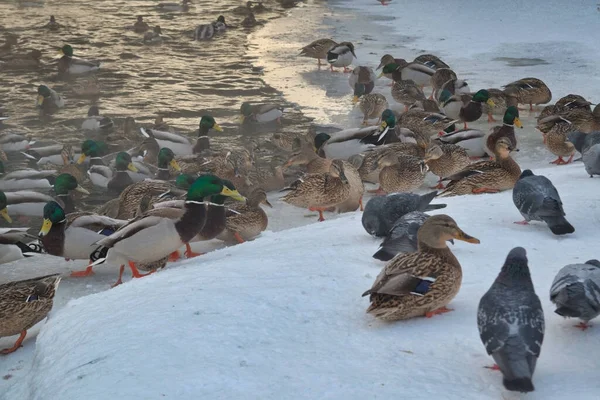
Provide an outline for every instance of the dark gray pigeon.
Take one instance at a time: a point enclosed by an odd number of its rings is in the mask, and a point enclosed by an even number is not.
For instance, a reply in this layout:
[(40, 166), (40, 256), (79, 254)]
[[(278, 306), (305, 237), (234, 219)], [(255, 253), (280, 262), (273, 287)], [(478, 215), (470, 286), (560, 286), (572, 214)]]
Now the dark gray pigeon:
[(555, 313), (564, 317), (580, 318), (583, 322), (575, 326), (583, 330), (589, 328), (588, 321), (600, 315), (600, 261), (594, 259), (588, 261), (584, 264), (571, 264), (562, 268), (555, 277), (550, 290), (550, 300), (557, 306)]
[(595, 144), (590, 147), (583, 153), (582, 158), (586, 172), (588, 173), (591, 178), (594, 175), (600, 175), (600, 144)]
[(364, 228), (369, 234), (380, 237), (386, 236), (397, 220), (404, 215), (413, 211), (428, 211), (438, 209), (445, 208), (447, 204), (430, 205), (429, 203), (437, 196), (437, 191), (432, 192), (424, 195), (420, 195), (409, 193), (395, 193), (384, 196), (376, 196), (369, 200), (366, 204), (362, 218), (362, 223)]
[(579, 153), (583, 153), (582, 149), (587, 135), (586, 133), (579, 131), (573, 131), (568, 133), (567, 137), (569, 141), (573, 144), (575, 148)]
[(535, 292), (531, 278), (525, 248), (517, 247), (511, 250), (498, 276), (486, 294), (481, 298), (478, 309), (477, 319), (480, 336), (488, 354), (492, 356), (503, 376), (503, 384), (507, 390), (521, 392), (529, 392), (534, 391), (532, 378), (543, 340), (545, 327), (543, 310), (539, 299)]
[(382, 261), (388, 261), (395, 257), (398, 253), (408, 253), (417, 251), (417, 232), (423, 224), (430, 216), (420, 211), (414, 211), (406, 214), (399, 218), (381, 243), (380, 248), (372, 257)]
[(524, 170), (513, 189), (513, 202), (526, 221), (516, 223), (526, 225), (530, 221), (542, 221), (546, 223), (554, 235), (561, 235), (575, 232), (574, 227), (566, 220), (561, 199), (556, 189), (550, 180), (543, 176), (535, 176), (531, 170)]

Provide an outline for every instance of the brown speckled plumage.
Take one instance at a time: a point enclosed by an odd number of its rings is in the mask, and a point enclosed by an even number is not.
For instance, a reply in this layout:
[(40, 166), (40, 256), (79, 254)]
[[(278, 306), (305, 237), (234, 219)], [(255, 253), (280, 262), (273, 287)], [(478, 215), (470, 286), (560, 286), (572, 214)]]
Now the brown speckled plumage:
[(267, 195), (263, 189), (258, 188), (253, 191), (247, 199), (246, 204), (239, 203), (229, 206), (229, 210), (226, 213), (226, 225), (225, 229), (217, 238), (227, 242), (235, 242), (237, 238), (235, 236), (236, 233), (245, 241), (251, 240), (255, 238), (268, 227), (268, 217), (264, 210), (261, 208), (261, 204), (271, 206), (267, 199)]
[(379, 176), (380, 189), (386, 193), (403, 192), (411, 192), (418, 188), (423, 184), (425, 176), (428, 170), (426, 165), (423, 160), (415, 157), (401, 154), (392, 153), (386, 154), (379, 159), (379, 166), (382, 167)]
[(470, 159), (466, 150), (458, 145), (450, 144), (445, 144), (431, 143), (425, 152), (425, 161), (431, 172), (441, 178), (452, 175), (462, 170), (470, 164)]

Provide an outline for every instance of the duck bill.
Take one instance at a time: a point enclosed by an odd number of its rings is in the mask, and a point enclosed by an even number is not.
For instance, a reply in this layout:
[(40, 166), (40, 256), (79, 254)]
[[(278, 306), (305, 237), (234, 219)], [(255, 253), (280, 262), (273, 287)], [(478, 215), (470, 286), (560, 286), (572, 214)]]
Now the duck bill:
[(41, 107), (44, 101), (44, 96), (40, 95), (38, 95), (37, 100), (37, 106), (40, 107)]
[(52, 222), (48, 219), (44, 219), (42, 227), (38, 235), (39, 237), (43, 237), (47, 235), (52, 227)]
[(170, 161), (170, 166), (177, 171), (181, 171), (181, 168), (175, 159), (174, 159)]
[(454, 239), (463, 241), (474, 244), (479, 244), (480, 240), (467, 234), (461, 230), (459, 230), (453, 237)]
[(134, 172), (138, 172), (138, 169), (132, 164), (134, 163), (129, 163), (127, 169), (130, 171)]
[(81, 164), (85, 161), (86, 157), (86, 155), (85, 154), (81, 154), (78, 159), (77, 162), (77, 164)]
[(379, 66), (375, 69), (378, 70), (382, 68), (384, 66), (382, 62), (380, 62)]
[(352, 103), (354, 104), (358, 103), (359, 99), (359, 97), (355, 95), (354, 97), (353, 95), (353, 98)]
[(379, 79), (384, 76), (384, 72), (382, 71), (377, 77), (377, 79)]
[(9, 223), (12, 223), (12, 220), (8, 213), (7, 209), (5, 208), (0, 211), (0, 215)]
[(246, 117), (243, 115), (242, 114), (239, 118), (239, 123), (242, 124), (245, 122)]
[(84, 188), (78, 185), (75, 189), (78, 193), (79, 192), (87, 195), (91, 195), (89, 194), (91, 193)]
[(515, 118), (514, 123), (515, 126), (519, 128), (523, 128), (522, 122), (521, 122), (519, 118)]
[(271, 204), (266, 198), (263, 203), (268, 206), (268, 207), (273, 208), (272, 204)]
[(388, 125), (386, 121), (383, 121), (380, 125), (380, 130), (382, 131), (386, 129)]
[(490, 99), (488, 99), (486, 103), (487, 103), (488, 106), (493, 107), (495, 106), (495, 103)]
[(226, 187), (223, 187), (222, 191), (219, 193), (222, 195), (230, 197), (235, 200), (240, 201), (246, 201), (246, 198), (240, 194), (237, 190), (232, 190)]
[(214, 124), (213, 129), (219, 132), (223, 132), (223, 130), (219, 125), (215, 123), (215, 126)]

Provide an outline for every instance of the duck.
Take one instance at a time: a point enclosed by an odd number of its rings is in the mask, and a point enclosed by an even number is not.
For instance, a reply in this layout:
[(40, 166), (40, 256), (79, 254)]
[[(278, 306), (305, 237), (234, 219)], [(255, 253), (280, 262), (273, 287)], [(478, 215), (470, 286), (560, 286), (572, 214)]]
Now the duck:
[(158, 44), (162, 42), (163, 40), (161, 27), (158, 25), (153, 28), (152, 32), (148, 32), (144, 34), (143, 41), (146, 44)]
[(137, 33), (144, 33), (150, 29), (150, 26), (143, 20), (143, 16), (138, 16), (136, 21), (133, 26), (133, 30)]
[(245, 5), (236, 7), (230, 11), (236, 15), (240, 15), (245, 16), (250, 14), (253, 10), (253, 2), (251, 1), (247, 1)]
[(512, 96), (516, 97), (519, 104), (529, 104), (529, 110), (533, 112), (533, 104), (539, 105), (540, 104), (546, 104), (550, 102), (552, 98), (552, 94), (548, 86), (541, 80), (537, 78), (528, 77), (509, 83), (503, 87), (505, 93)]
[(36, 141), (31, 141), (23, 135), (8, 131), (0, 133), (0, 147), (3, 152), (20, 152), (29, 149)]
[(354, 92), (353, 103), (356, 104), (361, 96), (371, 93), (373, 90), (375, 85), (375, 81), (377, 78), (372, 68), (363, 66), (358, 66), (353, 69), (350, 75), (348, 80), (350, 87)]
[(435, 70), (425, 65), (418, 62), (413, 62), (409, 63), (405, 60), (401, 59), (399, 64), (395, 62), (386, 65), (383, 67), (382, 72), (379, 76), (380, 77), (386, 74), (391, 74), (394, 81), (407, 80), (411, 80), (422, 89), (423, 87), (431, 85), (431, 78), (434, 74)]
[(443, 143), (457, 145), (465, 149), (470, 158), (480, 158), (486, 155), (488, 150), (486, 144), (487, 134), (481, 130), (468, 128), (468, 129), (455, 130), (448, 132), (440, 132), (440, 136), (435, 140), (437, 140)]
[(98, 76), (91, 76), (86, 79), (80, 81), (72, 86), (72, 91), (75, 96), (89, 98), (98, 98), (101, 94), (102, 88), (97, 77)]
[(457, 76), (455, 72), (449, 68), (440, 68), (435, 70), (435, 73), (431, 77), (431, 85), (433, 89), (432, 93), (429, 99), (433, 99), (435, 93), (441, 91), (445, 83), (452, 80), (456, 80)]
[[(391, 55), (390, 54), (386, 54), (380, 58), (380, 63), (376, 69), (377, 70), (378, 70), (384, 67), (389, 64), (401, 64), (404, 60), (399, 58), (395, 58)], [(384, 76), (389, 79), (393, 79), (392, 77), (392, 73), (383, 73), (385, 74), (379, 76)]]
[(505, 114), (507, 108), (511, 106), (518, 107), (518, 101), (516, 97), (512, 95), (506, 94), (503, 90), (495, 88), (490, 88), (486, 89), (489, 94), (489, 99), (491, 99), (495, 106), (490, 106), (486, 103), (482, 104), (483, 108), (483, 113), (487, 114), (488, 118), (488, 123), (496, 122), (493, 116), (494, 112), (495, 113)]
[(411, 106), (418, 102), (422, 102), (426, 100), (424, 93), (420, 87), (416, 85), (415, 81), (409, 80), (394, 80), (391, 91), (392, 96), (395, 101), (404, 105), (404, 111), (407, 112)]
[(245, 204), (230, 206), (226, 212), (226, 225), (225, 229), (217, 238), (226, 242), (234, 242), (243, 243), (247, 241), (252, 240), (267, 228), (268, 224), (268, 217), (264, 210), (259, 206), (263, 204), (271, 208), (273, 207), (267, 198), (266, 192), (261, 188), (257, 188), (248, 196)]
[(51, 15), (49, 21), (46, 25), (43, 26), (43, 28), (53, 31), (55, 31), (59, 30), (62, 26), (56, 20), (55, 16), (53, 15)]
[(438, 103), (434, 100), (427, 99), (425, 100), (419, 100), (413, 103), (409, 108), (409, 110), (416, 110), (429, 112), (436, 113), (441, 113), (441, 109), (439, 107)]
[(53, 185), (54, 194), (56, 195), (56, 200), (63, 208), (67, 213), (71, 213), (75, 211), (75, 202), (71, 195), (72, 191), (76, 191), (85, 195), (91, 195), (86, 189), (79, 185), (78, 180), (72, 175), (68, 173), (60, 173), (56, 178)]
[(334, 73), (334, 67), (341, 68), (343, 67), (343, 72), (347, 73), (351, 72), (348, 66), (352, 64), (353, 60), (356, 58), (354, 45), (350, 42), (342, 42), (330, 48), (327, 53), (327, 61), (330, 65), (330, 70)]
[(225, 21), (225, 17), (223, 15), (219, 15), (216, 21), (215, 21), (211, 24), (213, 25), (216, 32), (218, 33), (222, 33), (226, 31), (227, 27), (227, 25)]
[(319, 69), (323, 64), (321, 62), (322, 59), (327, 59), (327, 54), (330, 49), (338, 45), (338, 43), (329, 38), (322, 38), (318, 39), (303, 47), (300, 52), (300, 56), (311, 58), (316, 58), (318, 61), (318, 65)]
[[(86, 177), (85, 173), (79, 164), (75, 164), (75, 159), (80, 156), (70, 144), (63, 145), (58, 144), (48, 146), (33, 148), (21, 153), (29, 160), (34, 161), (40, 169), (53, 170), (57, 173), (68, 173), (74, 176), (78, 182), (83, 182)], [(76, 150), (80, 152), (82, 150), (78, 149)]]
[(41, 58), (42, 54), (40, 50), (34, 49), (29, 52), (25, 54), (13, 54), (0, 58), (0, 66), (4, 69), (23, 69), (38, 68), (42, 66)]
[(275, 104), (252, 104), (248, 102), (243, 102), (240, 108), (240, 123), (244, 123), (247, 119), (254, 122), (263, 123), (267, 123), (275, 121), (281, 124), (281, 117), (283, 116), (284, 110), (282, 106)]
[[(552, 128), (545, 133), (544, 134), (544, 142), (548, 150), (558, 158), (550, 163), (562, 166), (563, 165), (571, 163), (573, 159), (576, 150), (574, 144), (569, 141), (567, 135), (575, 129), (572, 122), (566, 118), (559, 116), (552, 116), (544, 118), (538, 123), (551, 124)], [(570, 157), (565, 161), (562, 157)]]
[(442, 113), (435, 113), (423, 111), (416, 109), (405, 112), (397, 118), (397, 125), (410, 130), (415, 135), (421, 136), (422, 140), (429, 141), (430, 138), (439, 134), (439, 132), (443, 131), (456, 123), (458, 119), (453, 119)]
[(43, 248), (34, 242), (37, 238), (27, 233), (29, 228), (0, 228), (0, 264), (6, 263), (22, 259), (26, 257), (31, 257), (35, 254), (43, 253)]
[(240, 24), (242, 26), (248, 28), (253, 27), (259, 24), (259, 23), (256, 19), (253, 13), (252, 12), (248, 14)]
[(467, 81), (461, 79), (455, 78), (457, 79), (451, 79), (445, 82), (439, 90), (434, 94), (434, 98), (438, 99), (439, 103), (439, 98), (441, 94), (445, 90), (449, 91), (452, 95), (467, 94), (471, 94), (471, 91)]
[(372, 93), (364, 95), (361, 94), (361, 89), (359, 92), (355, 92), (355, 100), (360, 96), (359, 108), (363, 114), (363, 118), (362, 125), (364, 126), (368, 125), (368, 119), (378, 118), (378, 123), (382, 123), (382, 115), (389, 106), (386, 98), (382, 94), (376, 93)]
[(440, 96), (441, 106), (445, 114), (452, 118), (458, 119), (464, 123), (464, 129), (467, 129), (467, 122), (477, 121), (481, 116), (483, 112), (482, 104), (485, 103), (492, 108), (495, 104), (489, 97), (489, 92), (485, 88), (475, 93), (472, 97), (466, 94), (458, 95), (451, 95), (449, 91), (444, 90)]
[(39, 85), (37, 91), (38, 95), (37, 100), (37, 107), (44, 111), (46, 113), (51, 113), (57, 111), (65, 106), (65, 101), (57, 92), (45, 85)]
[(94, 105), (89, 108), (87, 116), (88, 116), (83, 122), (81, 128), (82, 130), (93, 131), (104, 131), (112, 129), (114, 127), (114, 123), (112, 119), (108, 117), (104, 116), (100, 116), (99, 108)]
[(215, 26), (213, 23), (209, 23), (205, 24), (202, 24), (197, 26), (194, 31), (194, 37), (193, 37), (195, 41), (199, 41), (208, 40), (212, 39), (215, 35), (216, 31)]
[(53, 300), (61, 278), (60, 274), (53, 274), (25, 280), (11, 282), (0, 284), (0, 313), (3, 317), (0, 329), (0, 337), (7, 337), (20, 334), (13, 347), (0, 350), (0, 355), (5, 355), (10, 354), (16, 351), (21, 347), (29, 329), (45, 318), (51, 310), (53, 306)]
[(318, 211), (319, 215), (318, 222), (324, 221), (323, 211), (335, 206), (347, 200), (350, 195), (350, 185), (344, 173), (344, 165), (342, 160), (332, 160), (330, 169), (327, 173), (313, 174), (309, 174), (295, 181), (287, 187), (281, 190), (289, 192), (280, 200), (297, 207), (307, 208), (311, 211)]
[(125, 265), (128, 264), (133, 274), (137, 273), (135, 264), (142, 264), (154, 262), (163, 258), (176, 251), (181, 247), (188, 243), (201, 231), (205, 224), (207, 215), (205, 199), (218, 194), (226, 196), (239, 201), (246, 201), (237, 191), (226, 187), (221, 179), (213, 175), (208, 174), (197, 178), (188, 189), (185, 201), (183, 215), (175, 220), (169, 218), (150, 216), (134, 219), (111, 235), (97, 242), (99, 247), (92, 256), (94, 260), (94, 266), (105, 262), (112, 265), (121, 265), (120, 276), (122, 275)]
[(253, 12), (258, 13), (268, 11), (267, 7), (264, 6), (262, 1), (261, 1), (256, 4), (253, 5), (252, 10)]
[(171, 180), (171, 174), (169, 170), (169, 167), (173, 168), (175, 171), (180, 172), (181, 168), (175, 158), (175, 154), (168, 148), (163, 148), (159, 150), (157, 157), (157, 162), (158, 170), (155, 176), (155, 179), (164, 180)]
[(439, 177), (439, 181), (435, 189), (443, 189), (444, 187), (442, 183), (444, 177), (450, 176), (461, 171), (471, 163), (469, 155), (465, 149), (457, 145), (431, 142), (425, 152), (424, 161), (431, 172)]
[(115, 164), (115, 171), (114, 173), (110, 167), (102, 165), (91, 165), (88, 171), (88, 175), (92, 183), (96, 186), (106, 188), (110, 191), (119, 193), (128, 186), (134, 183), (133, 179), (127, 174), (127, 170), (134, 172), (138, 171), (132, 162), (131, 156), (125, 152), (120, 152), (116, 155)]
[(517, 106), (509, 106), (506, 110), (503, 119), (503, 125), (494, 127), (492, 129), (486, 140), (487, 153), (492, 155), (493, 151), (490, 149), (494, 149), (497, 141), (500, 137), (505, 137), (509, 139), (513, 148), (517, 149), (517, 139), (516, 139), (514, 127), (523, 128), (523, 126), (519, 118), (519, 112)]
[(265, 168), (261, 168), (255, 165), (248, 173), (247, 177), (250, 182), (250, 186), (263, 188), (266, 192), (279, 190), (285, 187), (285, 181), (283, 173), (284, 166), (278, 164), (276, 159), (272, 159), (271, 164)]
[(4, 162), (0, 161), (0, 190), (21, 190), (44, 189), (50, 189), (56, 178), (56, 170), (46, 170), (40, 171), (33, 169), (21, 169), (8, 173), (5, 172)]
[(182, 2), (180, 3), (159, 3), (157, 6), (159, 10), (164, 11), (180, 11), (185, 12), (189, 11), (189, 4), (191, 4), (191, 0), (182, 0)]
[(368, 192), (380, 195), (398, 192), (412, 192), (421, 186), (428, 171), (428, 165), (421, 159), (413, 156), (392, 152), (388, 152), (381, 155), (377, 162), (377, 168), (380, 169), (379, 178), (379, 188)]
[(584, 108), (574, 106), (572, 102), (571, 105), (563, 108), (559, 108), (559, 110), (551, 115), (559, 115), (570, 121), (573, 126), (573, 129), (586, 133), (596, 132), (600, 130), (600, 106), (595, 106), (592, 112)]
[[(187, 185), (182, 188), (178, 187), (180, 183), (185, 183), (188, 174), (183, 174), (178, 177), (175, 185), (167, 181), (162, 180), (150, 179), (134, 183), (123, 190), (117, 199), (113, 199), (109, 204), (96, 210), (97, 213), (119, 219), (130, 219), (136, 217), (139, 213), (140, 206), (146, 197), (153, 200), (148, 202), (148, 206), (155, 202), (154, 199), (164, 200), (170, 198), (181, 199), (185, 199), (185, 195), (191, 185)], [(144, 211), (148, 208), (141, 208)]]
[(465, 233), (452, 218), (443, 214), (430, 216), (422, 225), (417, 234), (417, 252), (400, 254), (394, 258), (383, 268), (370, 289), (363, 293), (363, 297), (368, 295), (370, 303), (367, 312), (379, 319), (386, 321), (398, 321), (423, 316), (429, 318), (452, 310), (446, 307), (460, 290), (462, 278), (462, 269), (460, 263), (448, 247), (446, 242), (452, 239), (474, 244), (481, 243), (478, 239)]
[(102, 166), (105, 165), (102, 158), (105, 154), (107, 149), (104, 143), (88, 139), (83, 142), (81, 148), (81, 152), (76, 162), (78, 164), (82, 164), (88, 157), (90, 166), (98, 165)]
[(439, 57), (432, 54), (423, 54), (416, 57), (413, 62), (421, 63), (431, 68), (436, 70), (442, 68), (450, 68), (450, 66), (441, 60)]
[(592, 103), (585, 99), (583, 96), (574, 94), (569, 94), (564, 96), (558, 100), (555, 104), (556, 107), (563, 107), (572, 109), (576, 108), (580, 108), (591, 112), (592, 111), (591, 107)]
[(95, 61), (90, 61), (80, 58), (74, 58), (74, 50), (71, 45), (65, 44), (61, 49), (62, 56), (58, 62), (58, 70), (59, 74), (69, 74), (74, 75), (79, 74), (83, 74), (97, 71), (100, 67), (100, 63)]
[(495, 153), (495, 161), (482, 161), (471, 164), (461, 171), (443, 179), (450, 181), (444, 190), (437, 195), (440, 197), (445, 197), (468, 194), (493, 193), (512, 189), (518, 180), (521, 174), (521, 170), (518, 164), (511, 158), (510, 153), (514, 148), (512, 146), (508, 138), (502, 137), (496, 142)]
[(199, 126), (197, 143), (192, 146), (189, 139), (181, 135), (169, 132), (150, 129), (140, 128), (142, 135), (147, 138), (153, 137), (158, 143), (161, 148), (166, 147), (170, 149), (178, 156), (190, 155), (199, 153), (210, 148), (208, 133), (211, 129), (220, 132), (224, 130), (218, 125), (213, 117), (209, 115), (201, 116)]

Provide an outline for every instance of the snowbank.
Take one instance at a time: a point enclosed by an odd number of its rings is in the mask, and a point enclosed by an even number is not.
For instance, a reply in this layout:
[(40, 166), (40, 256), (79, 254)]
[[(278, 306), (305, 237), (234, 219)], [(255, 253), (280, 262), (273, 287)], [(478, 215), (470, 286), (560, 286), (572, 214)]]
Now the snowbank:
[(462, 289), (450, 306), (456, 311), (429, 319), (422, 318), (396, 323), (382, 323), (364, 313), (369, 301), (361, 296), (384, 265), (371, 257), (380, 243), (364, 233), (358, 213), (286, 231), (266, 234), (254, 242), (219, 250), (148, 277), (128, 282), (114, 289), (70, 301), (65, 307), (52, 313), (38, 337), (31, 372), (11, 388), (7, 399), (83, 399), (361, 399), (380, 398), (421, 399), (498, 399), (505, 394), (499, 373), (482, 368), (492, 363), (479, 339), (476, 324), (477, 303), (498, 273), (508, 251), (515, 246), (526, 247), (536, 289), (543, 302), (547, 324), (546, 336), (534, 381), (536, 389), (527, 399), (597, 398), (598, 344), (599, 327), (582, 332), (572, 327), (575, 322), (555, 315), (547, 294), (555, 273), (566, 264), (599, 257), (596, 247), (598, 220), (596, 193), (600, 180), (588, 178), (580, 164), (536, 170), (553, 180), (563, 198), (568, 219), (577, 228), (574, 235), (555, 238), (543, 224), (524, 226), (512, 224), (521, 218), (511, 199), (511, 193), (443, 199), (449, 206), (441, 212), (451, 215), (466, 232), (481, 239), (480, 246), (459, 242), (451, 248), (465, 269)]

